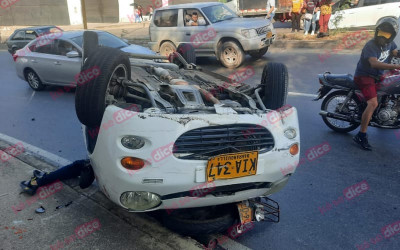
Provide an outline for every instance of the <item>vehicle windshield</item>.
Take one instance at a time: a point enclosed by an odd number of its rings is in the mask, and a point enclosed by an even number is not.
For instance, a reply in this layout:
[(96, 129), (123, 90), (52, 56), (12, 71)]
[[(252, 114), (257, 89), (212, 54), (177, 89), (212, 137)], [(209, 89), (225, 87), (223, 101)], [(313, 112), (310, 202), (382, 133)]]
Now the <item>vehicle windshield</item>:
[(212, 23), (223, 22), (221, 21), (230, 20), (238, 17), (233, 11), (223, 4), (219, 4), (221, 5), (215, 5), (207, 7), (202, 8), (202, 10), (204, 13)]
[[(101, 46), (115, 48), (119, 49), (122, 48), (129, 46), (129, 44), (117, 37), (109, 33), (105, 32), (99, 32), (98, 35), (99, 41), (99, 45)], [(82, 48), (83, 39), (83, 35), (76, 37), (70, 39)]]

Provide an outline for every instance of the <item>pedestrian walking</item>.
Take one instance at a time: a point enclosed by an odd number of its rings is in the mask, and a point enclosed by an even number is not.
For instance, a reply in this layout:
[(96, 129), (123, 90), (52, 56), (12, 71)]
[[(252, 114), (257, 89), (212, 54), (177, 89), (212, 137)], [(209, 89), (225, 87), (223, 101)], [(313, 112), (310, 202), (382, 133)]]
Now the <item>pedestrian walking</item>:
[(306, 10), (305, 16), (304, 35), (307, 36), (310, 29), (310, 26), (312, 26), (311, 36), (315, 35), (316, 25), (316, 20), (318, 8), (317, 6), (318, 4), (318, 0), (304, 0), (304, 2), (303, 4)]
[(141, 21), (145, 21), (143, 19), (143, 9), (141, 5), (139, 5), (138, 8), (138, 13)]
[(141, 23), (140, 18), (139, 10), (137, 9), (134, 10), (135, 19), (135, 23)]
[(318, 6), (320, 10), (320, 20), (319, 18), (320, 31), (317, 37), (320, 38), (325, 36), (329, 36), (328, 29), (328, 25), (332, 12), (332, 5), (335, 3), (332, 3), (332, 0), (321, 0)]
[(292, 6), (290, 11), (292, 18), (292, 33), (294, 33), (296, 29), (298, 33), (299, 30), (300, 32), (300, 18), (302, 6), (302, 0), (292, 0)]
[(266, 8), (267, 14), (266, 19), (270, 20), (272, 22), (273, 19), (275, 15), (275, 0), (267, 0), (267, 4)]

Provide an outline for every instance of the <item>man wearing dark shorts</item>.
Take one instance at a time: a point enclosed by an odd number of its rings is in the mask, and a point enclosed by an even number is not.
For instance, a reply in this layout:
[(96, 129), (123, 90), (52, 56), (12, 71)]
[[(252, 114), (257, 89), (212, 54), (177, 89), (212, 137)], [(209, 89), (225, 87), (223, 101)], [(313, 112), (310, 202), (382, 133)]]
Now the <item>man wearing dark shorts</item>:
[(397, 22), (389, 18), (385, 18), (376, 28), (374, 39), (370, 40), (363, 48), (360, 59), (357, 66), (354, 79), (355, 82), (362, 92), (367, 102), (367, 107), (362, 115), (360, 132), (352, 139), (366, 150), (372, 150), (372, 148), (368, 141), (367, 134), (366, 134), (369, 123), (374, 112), (378, 105), (377, 94), (377, 87), (376, 83), (383, 74), (383, 70), (389, 70), (400, 69), (400, 65), (389, 64), (393, 56), (400, 57), (400, 55), (396, 45), (393, 41), (397, 34), (399, 29)]

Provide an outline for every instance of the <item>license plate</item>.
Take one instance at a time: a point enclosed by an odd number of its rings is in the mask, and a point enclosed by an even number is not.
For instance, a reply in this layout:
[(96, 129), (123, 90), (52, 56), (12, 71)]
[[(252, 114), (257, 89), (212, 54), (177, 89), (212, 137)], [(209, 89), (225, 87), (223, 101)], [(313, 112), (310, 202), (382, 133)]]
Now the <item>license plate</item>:
[(207, 180), (208, 182), (216, 180), (238, 178), (242, 177), (255, 175), (257, 171), (258, 155), (258, 151), (248, 151), (250, 152), (245, 152), (219, 155), (210, 159), (207, 165)]
[(242, 203), (238, 203), (240, 204), (237, 204), (240, 217), (241, 223), (242, 225), (248, 223), (250, 223), (252, 220), (252, 208), (249, 207)]
[(266, 36), (267, 38), (271, 38), (273, 35), (273, 33), (272, 32), (268, 32)]

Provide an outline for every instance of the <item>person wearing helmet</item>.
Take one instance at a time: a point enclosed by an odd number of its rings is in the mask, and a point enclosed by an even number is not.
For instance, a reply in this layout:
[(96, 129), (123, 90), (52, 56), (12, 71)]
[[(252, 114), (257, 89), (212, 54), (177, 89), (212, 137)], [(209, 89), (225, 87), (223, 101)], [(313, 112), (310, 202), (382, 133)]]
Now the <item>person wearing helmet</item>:
[(393, 19), (389, 18), (385, 18), (376, 28), (374, 38), (366, 43), (362, 51), (355, 73), (354, 81), (362, 92), (367, 102), (367, 107), (362, 115), (360, 132), (352, 139), (365, 150), (372, 150), (372, 148), (368, 141), (367, 130), (369, 123), (374, 112), (378, 105), (377, 94), (377, 87), (376, 83), (380, 80), (384, 70), (389, 70), (400, 69), (400, 65), (389, 64), (393, 56), (399, 57), (400, 55), (396, 45), (393, 41), (399, 30), (397, 22)]

